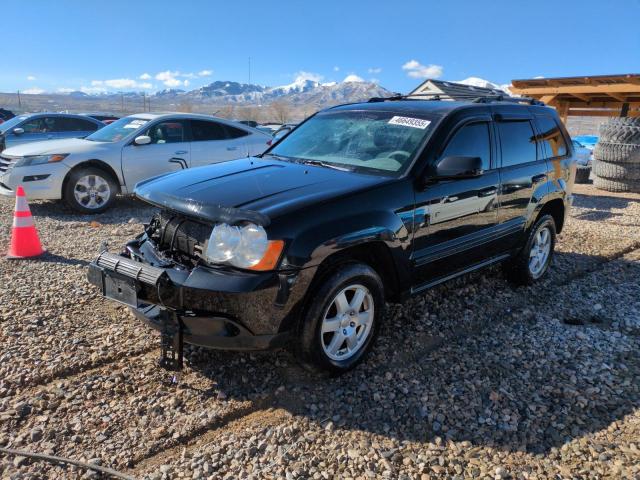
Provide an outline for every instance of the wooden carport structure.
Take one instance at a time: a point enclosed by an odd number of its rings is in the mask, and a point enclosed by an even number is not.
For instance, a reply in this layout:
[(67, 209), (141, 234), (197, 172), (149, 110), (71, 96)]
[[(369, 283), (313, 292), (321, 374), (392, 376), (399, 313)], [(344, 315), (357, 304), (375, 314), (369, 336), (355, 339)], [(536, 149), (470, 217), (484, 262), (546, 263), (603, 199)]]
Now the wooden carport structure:
[(513, 80), (510, 90), (514, 94), (535, 98), (555, 108), (565, 124), (568, 116), (583, 116), (596, 117), (600, 116), (615, 117), (627, 117), (640, 116), (640, 74), (622, 74), (620, 75), (605, 75), (582, 77), (539, 78), (531, 79)]

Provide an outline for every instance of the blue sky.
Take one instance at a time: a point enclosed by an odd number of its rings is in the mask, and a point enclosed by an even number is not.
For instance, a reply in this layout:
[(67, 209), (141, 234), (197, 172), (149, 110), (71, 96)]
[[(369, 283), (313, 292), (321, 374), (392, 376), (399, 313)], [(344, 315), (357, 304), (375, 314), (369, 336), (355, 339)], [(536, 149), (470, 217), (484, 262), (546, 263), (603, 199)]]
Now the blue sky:
[(534, 2), (461, 0), (453, 1), (370, 1), (350, 0), (296, 1), (176, 1), (152, 0), (60, 1), (32, 0), (2, 2), (3, 39), (0, 43), (0, 91), (62, 91), (66, 89), (93, 91), (146, 90), (150, 92), (169, 87), (192, 89), (215, 80), (248, 81), (248, 60), (251, 56), (251, 82), (270, 86), (288, 84), (301, 75), (326, 81), (341, 81), (350, 74), (366, 80), (373, 79), (393, 91), (407, 92), (426, 76), (456, 81), (474, 75), (501, 84), (519, 78), (626, 73), (640, 73), (640, 0), (593, 1), (539, 0)]

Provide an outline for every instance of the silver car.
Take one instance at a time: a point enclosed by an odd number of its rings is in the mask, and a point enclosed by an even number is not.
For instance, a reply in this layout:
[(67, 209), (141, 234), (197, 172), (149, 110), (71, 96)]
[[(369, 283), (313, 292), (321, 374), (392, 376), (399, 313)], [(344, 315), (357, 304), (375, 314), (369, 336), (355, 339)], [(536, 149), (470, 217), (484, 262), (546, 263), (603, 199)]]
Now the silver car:
[(0, 125), (0, 151), (20, 144), (46, 140), (70, 138), (82, 138), (105, 126), (102, 122), (94, 118), (80, 115), (55, 113), (37, 113), (16, 116)]
[(144, 113), (122, 118), (82, 139), (52, 140), (9, 148), (0, 154), (0, 194), (12, 197), (17, 186), (22, 184), (29, 199), (63, 199), (75, 210), (85, 213), (97, 213), (106, 210), (113, 202), (117, 193), (132, 193), (137, 182), (173, 171), (261, 154), (268, 146), (271, 136), (248, 126), (205, 115), (187, 114), (156, 114)]

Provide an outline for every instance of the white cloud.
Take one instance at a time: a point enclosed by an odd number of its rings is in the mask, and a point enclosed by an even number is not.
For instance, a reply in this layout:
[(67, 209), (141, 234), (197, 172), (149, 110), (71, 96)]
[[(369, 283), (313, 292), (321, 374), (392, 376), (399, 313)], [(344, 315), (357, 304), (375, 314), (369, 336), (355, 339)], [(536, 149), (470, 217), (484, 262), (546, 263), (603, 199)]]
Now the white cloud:
[(407, 71), (408, 76), (414, 78), (439, 78), (443, 73), (443, 66), (431, 64), (426, 66), (421, 64), (417, 61), (412, 59), (401, 66), (403, 70)]
[(146, 72), (139, 76), (139, 79), (144, 80), (148, 80), (152, 78), (151, 75)]
[(163, 83), (166, 87), (173, 88), (184, 86), (188, 86), (189, 84), (188, 80), (183, 81), (175, 77), (194, 75), (192, 74), (182, 74), (178, 71), (173, 71), (167, 70), (156, 74), (155, 78)]
[(105, 91), (105, 87), (118, 90), (143, 89), (152, 89), (153, 85), (148, 82), (139, 82), (133, 79), (125, 78), (118, 79), (98, 80), (91, 81), (91, 87), (98, 87), (101, 91)]
[(382, 68), (378, 67), (373, 67), (368, 69), (368, 73), (373, 74), (378, 74), (382, 72)]
[(36, 77), (32, 75), (30, 75), (25, 78), (29, 81), (35, 81), (36, 79)]
[(361, 77), (355, 74), (349, 74), (344, 78), (343, 82), (364, 82), (364, 79)]
[(294, 82), (299, 83), (309, 80), (316, 82), (321, 82), (324, 78), (321, 74), (310, 72), (302, 71), (298, 71), (300, 72), (295, 73), (295, 77)]
[(201, 77), (208, 77), (212, 75), (213, 74), (213, 70), (209, 70), (205, 69), (206, 70), (201, 70), (197, 75)]
[(59, 88), (58, 87), (57, 92), (62, 93), (70, 93), (75, 91), (78, 89), (70, 88)]
[(338, 66), (334, 66), (333, 69), (333, 71), (337, 72), (340, 71), (340, 67)]
[(41, 94), (45, 92), (46, 91), (40, 88), (34, 87), (35, 88), (30, 88), (23, 91), (21, 92), (25, 94), (30, 94), (37, 95)]

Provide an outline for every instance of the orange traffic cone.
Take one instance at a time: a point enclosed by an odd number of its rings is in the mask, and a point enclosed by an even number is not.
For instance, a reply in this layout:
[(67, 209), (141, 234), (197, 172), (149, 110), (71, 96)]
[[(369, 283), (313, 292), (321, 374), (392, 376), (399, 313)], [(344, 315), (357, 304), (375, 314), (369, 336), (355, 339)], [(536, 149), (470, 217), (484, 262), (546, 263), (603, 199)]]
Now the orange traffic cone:
[(18, 186), (16, 193), (16, 204), (14, 216), (11, 243), (7, 258), (14, 259), (27, 258), (39, 256), (45, 252), (41, 245), (25, 195), (24, 190), (22, 186)]

